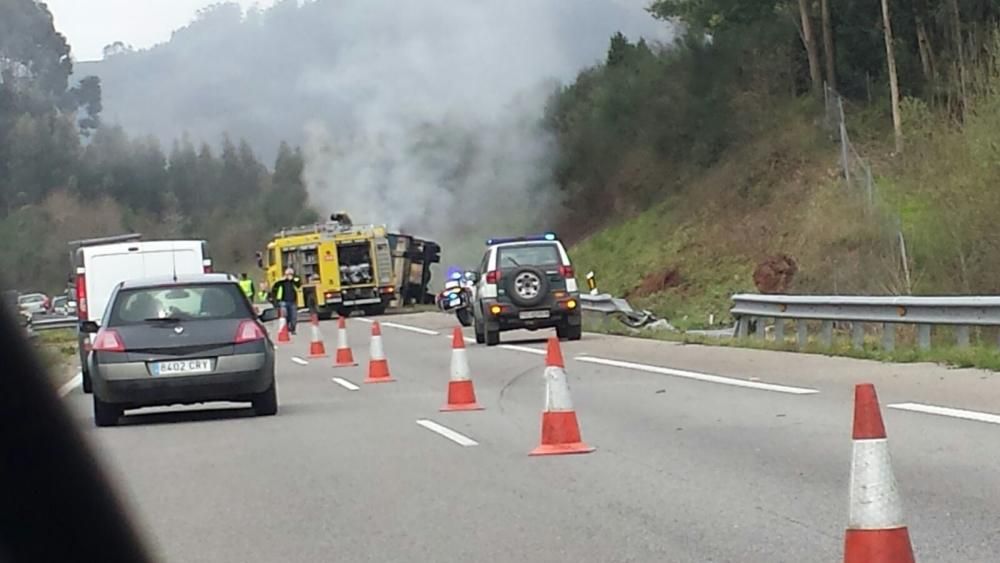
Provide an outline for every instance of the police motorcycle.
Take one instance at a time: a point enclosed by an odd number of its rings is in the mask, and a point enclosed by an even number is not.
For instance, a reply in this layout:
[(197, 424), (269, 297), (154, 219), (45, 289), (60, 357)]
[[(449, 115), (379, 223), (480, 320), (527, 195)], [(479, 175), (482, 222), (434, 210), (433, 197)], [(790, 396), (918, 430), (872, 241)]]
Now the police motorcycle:
[(438, 295), (436, 300), (438, 308), (443, 312), (448, 313), (454, 312), (460, 324), (465, 327), (472, 326), (473, 322), (472, 307), (475, 275), (470, 272), (452, 272), (445, 284), (443, 290)]

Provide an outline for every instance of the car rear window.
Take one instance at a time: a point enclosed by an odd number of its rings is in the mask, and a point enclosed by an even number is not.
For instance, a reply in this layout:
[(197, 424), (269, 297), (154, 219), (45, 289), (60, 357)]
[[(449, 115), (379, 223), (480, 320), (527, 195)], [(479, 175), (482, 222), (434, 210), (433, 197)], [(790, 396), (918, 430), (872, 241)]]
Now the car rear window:
[(253, 317), (243, 295), (235, 284), (213, 284), (209, 285), (183, 285), (123, 290), (119, 292), (111, 310), (108, 326), (118, 326), (142, 323), (152, 319), (175, 318), (185, 320), (212, 319), (235, 319)]
[(498, 248), (498, 263), (500, 268), (513, 268), (523, 266), (554, 266), (561, 265), (560, 253), (557, 246), (553, 244), (539, 244), (535, 245), (523, 245)]

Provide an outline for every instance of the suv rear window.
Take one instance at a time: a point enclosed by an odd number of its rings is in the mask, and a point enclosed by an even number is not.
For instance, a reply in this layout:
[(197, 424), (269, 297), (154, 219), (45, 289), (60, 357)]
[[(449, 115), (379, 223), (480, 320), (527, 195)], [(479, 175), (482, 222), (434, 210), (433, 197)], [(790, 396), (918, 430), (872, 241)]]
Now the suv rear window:
[(236, 284), (191, 285), (145, 288), (119, 291), (113, 305), (108, 326), (118, 326), (140, 324), (150, 319), (171, 318), (186, 320), (209, 319), (232, 319), (249, 318), (253, 316), (248, 308), (244, 296)]
[(501, 269), (525, 266), (557, 266), (562, 264), (558, 247), (554, 244), (535, 244), (531, 245), (521, 245), (498, 248), (498, 265)]

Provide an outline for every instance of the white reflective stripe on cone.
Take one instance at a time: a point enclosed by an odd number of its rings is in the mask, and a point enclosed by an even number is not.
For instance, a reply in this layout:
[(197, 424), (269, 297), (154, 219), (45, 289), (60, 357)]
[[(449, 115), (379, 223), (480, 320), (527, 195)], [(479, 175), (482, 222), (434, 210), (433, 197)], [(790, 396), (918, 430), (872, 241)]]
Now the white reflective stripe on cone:
[(462, 348), (457, 348), (452, 350), (452, 355), (450, 364), (451, 380), (454, 381), (462, 381), (470, 379), (470, 372), (466, 349)]
[(549, 366), (545, 368), (544, 375), (546, 382), (546, 398), (545, 411), (549, 412), (556, 411), (573, 411), (573, 407), (570, 394), (566, 372), (562, 367), (554, 366)]
[(347, 336), (346, 329), (338, 329), (337, 342), (338, 349), (344, 349), (348, 348)]
[(853, 444), (853, 457), (850, 481), (850, 492), (849, 529), (862, 530), (874, 530), (900, 528), (904, 526), (901, 501), (897, 485), (892, 471), (890, 454), (887, 439), (877, 439), (855, 440)]
[(374, 360), (378, 360), (385, 359), (384, 351), (380, 334), (372, 337), (370, 348), (370, 358)]
[(312, 338), (314, 342), (317, 342), (321, 340), (319, 326), (315, 324), (311, 325)]

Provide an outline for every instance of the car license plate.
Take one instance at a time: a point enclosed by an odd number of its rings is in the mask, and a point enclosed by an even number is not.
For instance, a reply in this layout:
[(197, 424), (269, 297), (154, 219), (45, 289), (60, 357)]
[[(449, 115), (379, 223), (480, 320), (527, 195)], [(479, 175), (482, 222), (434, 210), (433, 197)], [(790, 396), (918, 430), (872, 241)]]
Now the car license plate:
[(550, 317), (550, 311), (546, 310), (539, 310), (537, 311), (523, 311), (519, 313), (519, 319), (545, 319)]
[(152, 371), (154, 375), (186, 375), (193, 374), (208, 373), (212, 371), (212, 364), (210, 359), (191, 359), (189, 360), (163, 361), (154, 363)]

